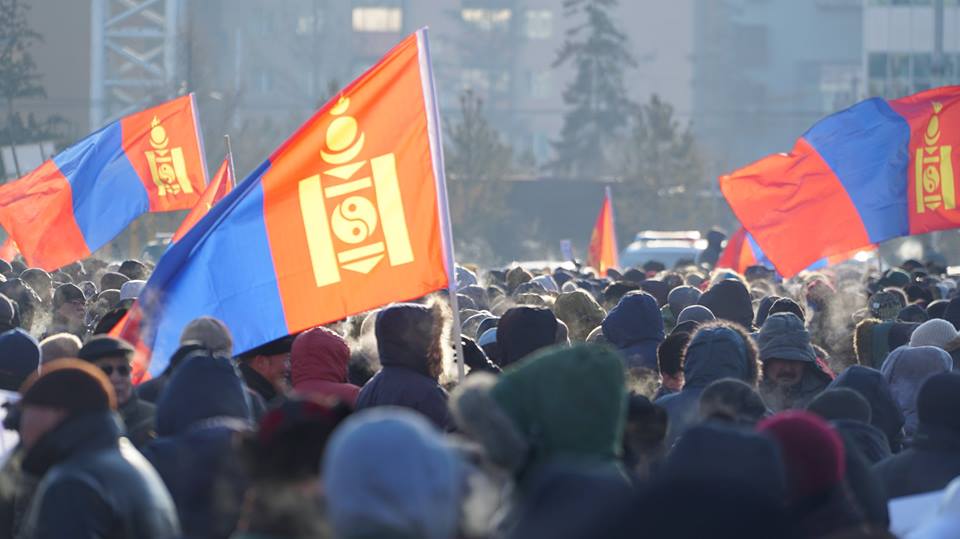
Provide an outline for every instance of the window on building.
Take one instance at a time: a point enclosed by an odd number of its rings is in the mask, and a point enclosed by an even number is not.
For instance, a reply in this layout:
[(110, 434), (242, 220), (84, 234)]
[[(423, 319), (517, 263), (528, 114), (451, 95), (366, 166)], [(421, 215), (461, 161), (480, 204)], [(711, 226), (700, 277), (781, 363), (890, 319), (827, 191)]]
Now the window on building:
[(464, 89), (472, 89), (477, 95), (488, 95), (492, 85), (489, 72), (483, 69), (471, 68), (465, 68), (461, 70), (461, 84)]
[(547, 39), (553, 36), (553, 11), (545, 9), (528, 9), (525, 14), (525, 33), (528, 39)]
[(504, 8), (500, 9), (476, 8), (465, 8), (461, 10), (461, 17), (463, 21), (483, 31), (490, 31), (495, 30), (502, 31), (508, 29), (512, 16), (512, 10)]
[(821, 97), (822, 109), (823, 113), (830, 113), (847, 107), (858, 101), (858, 95), (861, 90), (861, 66), (856, 64), (821, 64), (819, 68), (819, 92)]
[(266, 94), (272, 91), (274, 87), (274, 78), (273, 73), (265, 69), (256, 72), (255, 81), (255, 85), (258, 92), (262, 94)]
[(887, 53), (870, 53), (868, 57), (868, 76), (871, 78), (879, 78), (884, 79), (887, 75)]
[(361, 7), (354, 7), (352, 13), (352, 27), (355, 32), (399, 32), (402, 28), (402, 9), (398, 7), (374, 6), (365, 6)]
[(734, 36), (734, 47), (736, 55), (740, 62), (749, 67), (762, 67), (768, 64), (768, 28), (761, 25), (740, 25), (736, 30)]

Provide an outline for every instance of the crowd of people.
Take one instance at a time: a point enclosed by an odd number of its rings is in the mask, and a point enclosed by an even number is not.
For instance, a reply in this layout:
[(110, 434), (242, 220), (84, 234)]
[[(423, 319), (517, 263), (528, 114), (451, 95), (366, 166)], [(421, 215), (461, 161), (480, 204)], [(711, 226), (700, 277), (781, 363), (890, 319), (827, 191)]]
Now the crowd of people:
[[(912, 539), (960, 538), (960, 450), (960, 375), (953, 370), (960, 350), (960, 293), (945, 268), (912, 260), (886, 270), (850, 263), (784, 280), (761, 266), (742, 274), (699, 264), (668, 268), (657, 262), (600, 277), (590, 268), (497, 269), (456, 268), (459, 333), (444, 293), (366, 313), (245, 350), (234, 350), (230, 328), (208, 316), (189, 323), (165, 371), (134, 386), (135, 348), (108, 333), (136, 299), (152, 269), (138, 260), (110, 263), (91, 259), (51, 273), (0, 260), (0, 392), (4, 428), (0, 437), (0, 538), (317, 538), (353, 539), (586, 538), (892, 538), (889, 500), (945, 490), (941, 504), (904, 537)], [(461, 343), (468, 376), (457, 379), (454, 342)]]

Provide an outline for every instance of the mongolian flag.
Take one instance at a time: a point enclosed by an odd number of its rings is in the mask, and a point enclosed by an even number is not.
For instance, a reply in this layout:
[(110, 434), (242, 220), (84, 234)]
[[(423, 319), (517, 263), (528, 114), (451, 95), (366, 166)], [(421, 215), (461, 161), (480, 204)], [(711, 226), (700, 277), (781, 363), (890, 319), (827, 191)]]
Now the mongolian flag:
[(453, 260), (441, 150), (440, 127), (425, 29), (408, 37), (310, 119), (164, 254), (119, 334), (152, 356), (138, 359), (138, 379), (163, 372), (187, 322), (206, 314), (224, 321), (232, 332), (236, 354), (284, 336), (394, 302), (410, 300), (449, 286)]
[(790, 277), (818, 260), (898, 237), (960, 227), (953, 149), (960, 144), (960, 85), (933, 89), (897, 100), (869, 99), (819, 121), (798, 140), (790, 154), (775, 154), (720, 178), (720, 188), (737, 217), (783, 276)]
[(233, 188), (235, 184), (231, 156), (227, 156), (213, 177), (197, 203), (185, 218), (174, 234), (171, 241), (175, 242), (182, 238), (212, 207), (226, 196)]
[[(754, 239), (744, 228), (740, 227), (729, 239), (726, 246), (717, 263), (717, 268), (727, 268), (742, 274), (751, 266), (763, 266), (774, 270), (774, 266)], [(805, 271), (813, 271), (836, 265), (854, 258), (860, 254), (876, 251), (876, 245), (870, 245), (821, 259), (806, 267)]]
[(195, 206), (206, 185), (206, 175), (192, 94), (187, 95), (118, 120), (74, 144), (24, 177), (0, 187), (0, 223), (16, 242), (28, 265), (53, 270), (87, 257), (121, 233), (131, 222), (143, 213), (189, 209)]
[(588, 257), (587, 264), (598, 271), (601, 277), (606, 276), (608, 269), (615, 268), (619, 265), (613, 213), (611, 192), (608, 186), (605, 192), (604, 200), (593, 230), (588, 248)]

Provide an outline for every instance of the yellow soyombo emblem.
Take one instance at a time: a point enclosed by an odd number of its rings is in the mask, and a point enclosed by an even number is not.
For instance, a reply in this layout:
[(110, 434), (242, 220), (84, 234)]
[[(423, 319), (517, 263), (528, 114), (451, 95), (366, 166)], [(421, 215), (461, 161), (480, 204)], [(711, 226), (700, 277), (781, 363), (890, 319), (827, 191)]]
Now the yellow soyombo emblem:
[(154, 150), (145, 152), (149, 165), (151, 176), (157, 187), (158, 195), (162, 197), (169, 194), (176, 195), (194, 193), (187, 173), (182, 147), (168, 148), (170, 142), (166, 132), (159, 119), (155, 116), (152, 120), (149, 143)]
[(953, 210), (956, 206), (954, 176), (952, 162), (952, 146), (946, 145), (937, 145), (941, 137), (940, 119), (939, 115), (943, 108), (941, 102), (932, 102), (933, 112), (924, 134), (924, 147), (917, 149), (915, 157), (916, 213), (923, 213), (928, 210), (933, 211), (939, 209), (942, 205), (945, 210)]
[[(399, 186), (395, 155), (391, 153), (369, 159), (369, 175), (357, 174), (368, 165), (368, 160), (355, 161), (363, 149), (365, 138), (355, 118), (345, 115), (350, 103), (349, 98), (341, 97), (337, 104), (328, 111), (335, 117), (330, 123), (325, 136), (327, 151), (321, 150), (321, 159), (333, 168), (299, 181), (299, 200), (313, 270), (317, 288), (341, 282), (340, 269), (366, 274), (373, 270), (387, 254), (391, 267), (414, 262)], [(382, 228), (384, 241), (377, 241), (370, 239), (378, 227)], [(334, 236), (347, 247), (338, 252), (333, 241)], [(371, 201), (372, 194), (376, 201)]]

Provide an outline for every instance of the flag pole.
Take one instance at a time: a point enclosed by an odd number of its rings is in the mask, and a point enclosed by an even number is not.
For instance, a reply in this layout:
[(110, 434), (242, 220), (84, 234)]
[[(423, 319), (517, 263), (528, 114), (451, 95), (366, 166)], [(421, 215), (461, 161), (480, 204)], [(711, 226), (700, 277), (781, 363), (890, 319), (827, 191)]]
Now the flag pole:
[(444, 254), (448, 280), (448, 289), (450, 306), (452, 311), (454, 344), (456, 348), (456, 355), (458, 382), (462, 383), (465, 377), (464, 357), (461, 334), (461, 324), (457, 294), (456, 267), (448, 198), (447, 194), (438, 104), (436, 98), (436, 90), (432, 67), (426, 27), (417, 31), (418, 56), (427, 120), (428, 135), (431, 149), (431, 155), (437, 192), (437, 200)]
[(236, 187), (236, 176), (233, 157), (232, 151), (232, 147), (230, 137), (227, 133), (224, 136), (229, 170), (230, 174), (230, 188), (231, 190)]

